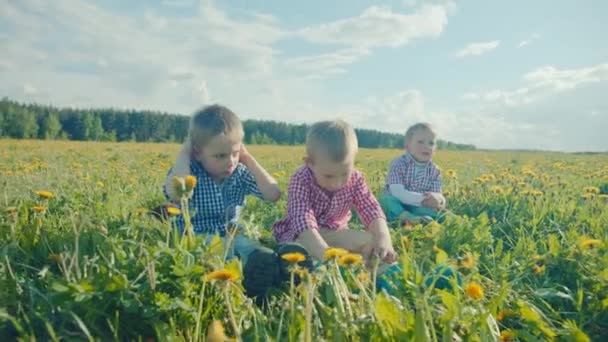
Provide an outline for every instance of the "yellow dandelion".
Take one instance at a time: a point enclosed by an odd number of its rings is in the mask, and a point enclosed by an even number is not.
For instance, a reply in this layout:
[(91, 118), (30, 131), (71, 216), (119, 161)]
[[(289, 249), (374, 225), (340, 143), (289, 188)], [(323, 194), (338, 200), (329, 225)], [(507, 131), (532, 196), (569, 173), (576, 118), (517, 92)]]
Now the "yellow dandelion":
[(532, 190), (528, 193), (531, 195), (535, 197), (539, 197), (543, 195), (543, 192), (539, 190)]
[(181, 210), (179, 208), (172, 206), (168, 206), (166, 209), (167, 214), (170, 216), (176, 216), (181, 214)]
[(580, 246), (583, 249), (592, 249), (601, 245), (602, 243), (602, 241), (598, 239), (583, 239), (585, 240), (581, 241)]
[(502, 187), (500, 186), (492, 186), (490, 190), (495, 194), (500, 195), (504, 193), (504, 191)]
[(454, 179), (457, 177), (457, 174), (455, 170), (451, 169), (449, 170), (447, 170), (446, 173), (447, 178)]
[(506, 342), (507, 341), (512, 341), (515, 339), (516, 335), (513, 331), (509, 330), (502, 330), (500, 334), (500, 341)]
[(39, 190), (34, 193), (39, 197), (43, 199), (50, 199), (54, 197), (54, 195), (52, 192), (44, 190)]
[(329, 248), (325, 251), (324, 255), (324, 259), (326, 260), (335, 259), (349, 253), (347, 250), (340, 248)]
[(581, 197), (586, 200), (594, 199), (595, 195), (594, 193), (588, 193), (590, 192), (583, 194)]
[(305, 255), (301, 253), (296, 252), (294, 253), (288, 253), (281, 255), (281, 257), (282, 259), (292, 263), (296, 263), (301, 262), (306, 260), (306, 259)]
[(187, 177), (186, 175), (184, 182), (186, 191), (193, 191), (194, 187), (195, 188), (197, 181), (196, 177), (192, 176), (193, 175), (188, 175)]
[(238, 280), (239, 276), (236, 272), (229, 270), (227, 270), (223, 269), (225, 270), (220, 270), (214, 271), (210, 273), (205, 276), (207, 280), (216, 281), (228, 281), (233, 282), (237, 280)]
[(469, 269), (475, 267), (477, 262), (476, 257), (472, 254), (469, 252), (467, 252), (463, 257), (461, 260), (461, 267)]
[(600, 189), (598, 187), (592, 186), (587, 186), (586, 188), (585, 186), (583, 190), (585, 193), (598, 194), (600, 193)]
[(210, 324), (207, 331), (207, 335), (205, 341), (208, 342), (224, 342), (228, 339), (227, 338), (225, 334), (224, 328), (220, 320), (213, 320)]
[(484, 296), (484, 291), (483, 287), (479, 284), (475, 282), (470, 282), (465, 288), (465, 293), (471, 298), (475, 300), (479, 300), (483, 298)]
[(18, 212), (18, 208), (13, 206), (14, 207), (8, 207), (4, 209), (4, 212), (8, 214), (14, 214)]
[(342, 255), (339, 259), (338, 264), (342, 266), (350, 266), (360, 264), (362, 263), (363, 257), (359, 254), (351, 253), (350, 253)]
[(408, 237), (407, 236), (403, 236), (401, 239), (401, 242), (404, 248), (409, 249), (411, 247), (411, 243)]
[(357, 279), (363, 283), (366, 283), (370, 281), (370, 276), (368, 272), (362, 272), (357, 274)]
[(99, 187), (103, 187), (106, 185), (101, 181), (97, 181), (96, 185)]
[(42, 213), (46, 211), (48, 209), (44, 206), (36, 206), (32, 207), (32, 210), (38, 213)]
[(533, 265), (533, 270), (535, 274), (540, 274), (544, 273), (545, 269), (545, 266), (543, 265), (535, 265), (537, 264)]
[(509, 314), (510, 313), (506, 310), (501, 310), (497, 313), (496, 317), (496, 321), (497, 320), (502, 322)]

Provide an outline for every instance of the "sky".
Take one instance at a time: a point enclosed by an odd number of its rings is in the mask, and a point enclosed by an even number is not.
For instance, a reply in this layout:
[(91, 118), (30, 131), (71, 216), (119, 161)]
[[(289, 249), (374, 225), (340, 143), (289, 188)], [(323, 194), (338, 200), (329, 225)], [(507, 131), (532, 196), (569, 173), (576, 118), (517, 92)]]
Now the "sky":
[(381, 2), (354, 0), (327, 1), (241, 0), (224, 1), (196, 0), (0, 0), (0, 96), (20, 101), (74, 107), (106, 107), (155, 110), (188, 115), (206, 104), (219, 103), (226, 105), (244, 119), (270, 119), (302, 124), (330, 118), (343, 118), (356, 127), (401, 133), (410, 125), (421, 121), (433, 123), (441, 139), (493, 149), (535, 149), (569, 151), (608, 151), (608, 0), (568, 1), (398, 0)]

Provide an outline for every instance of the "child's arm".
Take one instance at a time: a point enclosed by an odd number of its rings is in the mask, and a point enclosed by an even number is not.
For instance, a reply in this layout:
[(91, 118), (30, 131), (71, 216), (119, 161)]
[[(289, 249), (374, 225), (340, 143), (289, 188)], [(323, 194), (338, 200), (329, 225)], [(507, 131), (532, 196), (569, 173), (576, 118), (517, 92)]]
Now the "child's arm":
[(277, 182), (255, 159), (247, 150), (243, 143), (240, 153), (240, 162), (245, 165), (254, 177), (259, 190), (262, 194), (264, 200), (274, 202), (280, 198), (281, 192)]
[(191, 144), (189, 139), (187, 139), (179, 153), (173, 166), (166, 178), (164, 186), (165, 191), (168, 196), (170, 200), (178, 202), (180, 199), (178, 195), (173, 186), (173, 177), (177, 176), (179, 177), (183, 177), (191, 174), (190, 166), (191, 154)]
[[(354, 193), (353, 197), (356, 210), (362, 222), (367, 228), (368, 232), (373, 235), (373, 240), (371, 253), (379, 256), (384, 262), (391, 263), (396, 260), (396, 254), (392, 245), (392, 242), (385, 216), (378, 202), (369, 189), (362, 175), (356, 174)], [(368, 258), (370, 256), (363, 256)]]
[(390, 194), (398, 199), (403, 203), (407, 205), (416, 206), (421, 206), (424, 199), (425, 199), (425, 195), (421, 193), (406, 190), (402, 184), (389, 184), (389, 190)]
[(373, 244), (371, 253), (376, 255), (383, 261), (387, 263), (392, 263), (396, 261), (397, 255), (393, 248), (392, 241), (386, 219), (381, 218), (377, 218), (369, 224), (368, 231), (372, 234), (373, 238)]
[(315, 259), (320, 261), (324, 260), (324, 256), (325, 252), (329, 247), (327, 243), (319, 233), (318, 229), (314, 228), (308, 228), (299, 234), (298, 240), (306, 249), (311, 256)]

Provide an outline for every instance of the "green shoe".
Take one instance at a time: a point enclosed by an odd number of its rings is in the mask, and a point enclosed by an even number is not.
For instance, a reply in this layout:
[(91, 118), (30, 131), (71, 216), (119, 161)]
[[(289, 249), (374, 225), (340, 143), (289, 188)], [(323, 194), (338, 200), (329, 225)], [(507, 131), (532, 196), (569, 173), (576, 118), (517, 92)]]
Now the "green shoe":
[(269, 248), (261, 247), (256, 249), (248, 256), (247, 261), (243, 269), (243, 284), (247, 296), (256, 298), (256, 303), (261, 304), (266, 300), (271, 290), (279, 285), (281, 278), (279, 260), (278, 255)]

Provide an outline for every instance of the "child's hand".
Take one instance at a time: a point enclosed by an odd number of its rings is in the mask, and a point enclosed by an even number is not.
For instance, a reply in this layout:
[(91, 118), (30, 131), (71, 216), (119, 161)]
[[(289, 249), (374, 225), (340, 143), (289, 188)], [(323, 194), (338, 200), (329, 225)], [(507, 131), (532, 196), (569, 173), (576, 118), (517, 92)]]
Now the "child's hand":
[(438, 193), (437, 193), (428, 192), (424, 193), (424, 198), (422, 202), (421, 201), (422, 206), (428, 207), (433, 209), (438, 210), (442, 209), (444, 204), (443, 201), (443, 197)]
[(375, 255), (379, 257), (382, 261), (389, 264), (395, 262), (397, 258), (397, 255), (392, 245), (390, 237), (379, 236), (373, 243), (371, 252), (370, 257)]
[(245, 146), (245, 144), (241, 144), (241, 147), (239, 157), (239, 162), (240, 162), (246, 165), (250, 161), (252, 157)]

